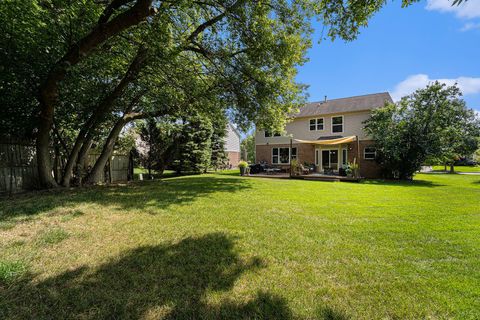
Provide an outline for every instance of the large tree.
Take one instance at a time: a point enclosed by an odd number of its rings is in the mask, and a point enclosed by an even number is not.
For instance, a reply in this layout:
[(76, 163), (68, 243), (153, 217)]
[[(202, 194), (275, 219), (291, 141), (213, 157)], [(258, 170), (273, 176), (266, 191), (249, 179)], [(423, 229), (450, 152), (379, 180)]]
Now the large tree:
[(480, 126), (473, 110), (467, 108), (465, 102), (461, 97), (461, 93), (457, 86), (449, 86), (436, 82), (403, 98), (397, 103), (390, 103), (381, 108), (374, 110), (371, 118), (366, 121), (365, 132), (375, 140), (377, 151), (377, 160), (384, 170), (384, 175), (389, 178), (411, 179), (416, 171), (420, 169), (421, 165), (432, 159), (452, 159), (456, 155), (472, 154), (478, 147), (478, 138), (480, 134)]
[[(87, 0), (82, 2), (34, 0), (18, 1), (7, 0), (0, 4), (0, 18), (3, 30), (1, 57), (2, 69), (1, 104), (9, 106), (7, 115), (1, 119), (7, 133), (16, 133), (15, 125), (36, 138), (39, 179), (44, 188), (58, 185), (51, 175), (50, 152), (52, 138), (56, 138), (67, 160), (61, 181), (65, 185), (69, 185), (72, 175), (94, 142), (103, 144), (102, 155), (87, 180), (95, 183), (97, 173), (101, 171), (123, 126), (133, 120), (159, 114), (188, 101), (182, 97), (188, 89), (177, 85), (186, 73), (195, 75), (195, 84), (202, 79), (219, 89), (211, 97), (229, 107), (234, 118), (242, 127), (246, 127), (253, 121), (262, 127), (280, 128), (291, 111), (303, 102), (303, 87), (295, 83), (296, 67), (305, 61), (304, 53), (309, 46), (310, 22), (315, 16), (327, 26), (329, 37), (353, 40), (372, 15), (385, 4), (386, 0), (362, 0), (345, 2), (333, 0), (311, 1), (286, 1), (282, 0), (254, 1), (249, 0), (207, 1), (114, 0), (108, 1)], [(168, 101), (168, 108), (155, 102), (155, 94), (180, 97), (175, 105)], [(403, 0), (402, 4), (407, 5), (415, 1)], [(19, 116), (24, 122), (14, 121)], [(182, 72), (175, 71), (180, 64)]]

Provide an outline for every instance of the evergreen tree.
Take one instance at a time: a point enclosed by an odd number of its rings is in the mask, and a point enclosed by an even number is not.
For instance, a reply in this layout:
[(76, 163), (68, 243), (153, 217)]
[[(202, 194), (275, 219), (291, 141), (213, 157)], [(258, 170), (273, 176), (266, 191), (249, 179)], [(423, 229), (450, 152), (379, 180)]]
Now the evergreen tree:
[(201, 173), (206, 171), (210, 167), (211, 151), (211, 139), (213, 132), (212, 122), (208, 118), (198, 115), (184, 119), (182, 127), (176, 144), (177, 148), (175, 159), (173, 163), (173, 167), (178, 173), (187, 172)]
[(142, 141), (137, 146), (140, 156), (140, 158), (144, 166), (149, 169), (149, 175), (151, 170), (155, 170), (161, 174), (167, 166), (171, 165), (174, 159), (175, 153), (177, 149), (176, 144), (179, 128), (173, 119), (168, 118), (160, 119), (151, 118), (141, 123), (139, 129), (139, 134)]
[(222, 118), (216, 122), (213, 127), (213, 131), (211, 139), (211, 157), (210, 164), (212, 168), (216, 170), (220, 168), (225, 167), (228, 161), (227, 154), (225, 148), (225, 140), (227, 133), (227, 119)]

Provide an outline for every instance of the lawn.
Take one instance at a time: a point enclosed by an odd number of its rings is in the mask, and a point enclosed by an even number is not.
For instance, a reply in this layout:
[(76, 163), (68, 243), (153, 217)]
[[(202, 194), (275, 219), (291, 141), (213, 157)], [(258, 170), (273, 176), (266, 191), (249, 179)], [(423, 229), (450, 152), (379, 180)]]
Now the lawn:
[[(455, 166), (454, 169), (455, 172), (479, 172), (480, 174), (480, 166)], [(442, 166), (433, 166), (433, 170), (438, 171), (444, 171), (446, 167)], [(447, 165), (447, 171), (451, 170), (450, 169), (449, 165), (448, 167)]]
[(73, 191), (39, 193), (0, 200), (0, 319), (106, 318), (185, 319), (207, 318), (332, 319), (480, 319), (480, 176), (433, 174), (418, 175), (413, 183), (384, 182), (344, 183), (239, 177), (230, 173), (167, 178), (161, 181), (143, 181), (131, 186), (97, 187)]

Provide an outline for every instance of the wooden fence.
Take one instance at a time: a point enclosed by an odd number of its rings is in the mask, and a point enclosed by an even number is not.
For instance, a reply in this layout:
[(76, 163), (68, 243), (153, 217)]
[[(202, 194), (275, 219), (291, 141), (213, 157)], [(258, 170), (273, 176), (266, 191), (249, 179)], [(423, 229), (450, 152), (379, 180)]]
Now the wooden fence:
[[(129, 173), (129, 167), (130, 157), (127, 155), (113, 155), (110, 160), (110, 162), (106, 167), (106, 179), (105, 177), (106, 182), (112, 182), (127, 181), (131, 179)], [(88, 154), (88, 164), (93, 166), (93, 165), (100, 155), (98, 154)]]
[[(0, 194), (5, 193), (13, 193), (38, 188), (38, 174), (36, 162), (36, 157), (35, 146), (30, 143), (6, 142), (0, 142)], [(113, 155), (109, 163), (106, 167), (105, 182), (117, 182), (131, 180), (133, 176), (133, 165), (130, 155)], [(100, 154), (89, 154), (88, 159), (88, 166), (92, 166)]]
[(36, 164), (36, 158), (35, 147), (29, 144), (15, 143), (0, 143), (0, 193), (8, 192), (11, 193), (34, 188), (37, 186), (38, 176)]

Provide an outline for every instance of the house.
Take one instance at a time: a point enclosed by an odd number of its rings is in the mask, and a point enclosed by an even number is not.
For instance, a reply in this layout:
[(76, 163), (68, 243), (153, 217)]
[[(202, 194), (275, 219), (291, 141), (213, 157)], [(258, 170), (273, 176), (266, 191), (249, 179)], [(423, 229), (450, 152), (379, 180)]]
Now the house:
[(285, 132), (281, 134), (258, 130), (255, 137), (256, 147), (256, 162), (269, 164), (286, 168), (290, 167), (290, 159), (296, 159), (302, 164), (314, 165), (315, 171), (322, 173), (327, 171), (337, 173), (340, 168), (354, 161), (359, 164), (360, 176), (368, 178), (376, 178), (381, 176), (380, 168), (375, 160), (377, 150), (373, 147), (374, 141), (365, 134), (363, 122), (368, 119), (373, 109), (384, 106), (386, 101), (393, 102), (389, 92), (373, 94), (308, 103), (299, 110), (286, 125)]
[(227, 154), (228, 158), (228, 167), (237, 167), (240, 160), (240, 135), (237, 129), (230, 123), (228, 123), (227, 128), (227, 134), (225, 138), (225, 150)]

